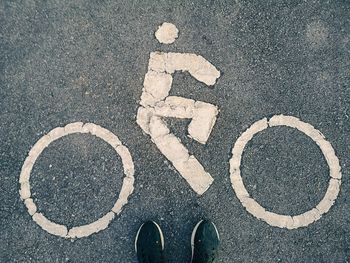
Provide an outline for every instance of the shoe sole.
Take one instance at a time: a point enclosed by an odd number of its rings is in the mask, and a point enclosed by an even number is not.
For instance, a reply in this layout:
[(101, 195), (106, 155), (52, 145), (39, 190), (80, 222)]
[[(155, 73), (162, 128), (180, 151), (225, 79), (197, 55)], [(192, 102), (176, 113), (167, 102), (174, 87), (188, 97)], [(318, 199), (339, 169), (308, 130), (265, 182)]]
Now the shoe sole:
[[(196, 232), (199, 226), (204, 220), (202, 220), (197, 223), (198, 224), (194, 227), (191, 237), (191, 242), (192, 254), (191, 261), (192, 263), (194, 252), (194, 241)], [(219, 233), (215, 224), (211, 222), (212, 226), (213, 225), (219, 240), (220, 242), (220, 238)]]
[[(164, 250), (164, 237), (162, 231), (160, 227), (156, 222), (152, 221), (150, 222), (153, 222), (155, 224), (159, 231), (161, 240), (162, 250)], [(137, 234), (136, 235), (134, 246), (135, 246), (135, 251), (137, 254), (137, 242), (139, 235), (141, 229), (145, 223), (143, 224), (142, 224), (138, 230)]]

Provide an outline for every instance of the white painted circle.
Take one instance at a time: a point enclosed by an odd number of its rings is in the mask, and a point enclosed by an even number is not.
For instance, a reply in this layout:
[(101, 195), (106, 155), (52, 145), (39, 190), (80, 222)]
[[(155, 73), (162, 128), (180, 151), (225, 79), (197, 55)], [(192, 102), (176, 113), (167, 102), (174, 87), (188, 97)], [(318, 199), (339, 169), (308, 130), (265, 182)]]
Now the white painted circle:
[[(109, 224), (116, 214), (120, 214), (124, 205), (127, 203), (129, 195), (133, 192), (134, 174), (134, 165), (129, 151), (119, 140), (117, 136), (108, 130), (92, 123), (83, 124), (82, 122), (69, 123), (64, 127), (59, 127), (52, 130), (46, 135), (40, 138), (38, 142), (33, 146), (23, 164), (19, 180), (20, 184), (20, 195), (34, 221), (43, 229), (51, 234), (67, 238), (76, 238), (85, 237), (98, 232), (108, 227)], [(125, 175), (119, 196), (111, 211), (92, 223), (67, 229), (65, 225), (58, 224), (48, 219), (41, 213), (37, 212), (37, 208), (32, 198), (31, 197), (29, 180), (31, 171), (37, 159), (44, 149), (52, 142), (62, 137), (74, 133), (89, 133), (100, 138), (112, 146), (122, 160), (124, 173)]]
[[(340, 190), (341, 180), (341, 170), (339, 161), (332, 146), (324, 137), (322, 133), (309, 124), (304, 122), (293, 116), (276, 115), (268, 120), (265, 118), (256, 122), (241, 135), (236, 142), (232, 150), (232, 157), (230, 161), (230, 177), (233, 189), (240, 201), (247, 211), (257, 218), (262, 220), (273, 226), (283, 228), (294, 229), (307, 226), (321, 218), (323, 214), (327, 213), (335, 201)], [(328, 188), (324, 197), (316, 207), (302, 214), (294, 216), (277, 214), (266, 210), (250, 196), (245, 187), (242, 179), (240, 169), (242, 156), (245, 146), (252, 138), (256, 134), (270, 127), (275, 126), (286, 126), (298, 129), (313, 140), (320, 148), (328, 164), (330, 173), (330, 179)]]
[(165, 22), (160, 26), (159, 26), (157, 31), (155, 32), (155, 36), (158, 41), (163, 44), (171, 44), (175, 41), (178, 36), (178, 33), (179, 31), (174, 24), (166, 22)]

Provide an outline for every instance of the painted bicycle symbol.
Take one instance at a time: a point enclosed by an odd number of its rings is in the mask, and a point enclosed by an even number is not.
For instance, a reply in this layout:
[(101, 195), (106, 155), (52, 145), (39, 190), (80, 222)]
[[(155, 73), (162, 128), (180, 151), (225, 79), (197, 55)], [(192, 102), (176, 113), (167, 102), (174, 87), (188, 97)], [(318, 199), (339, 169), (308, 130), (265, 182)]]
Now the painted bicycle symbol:
[[(75, 122), (62, 127), (57, 127), (39, 139), (32, 148), (24, 162), (19, 179), (20, 187), (20, 195), (34, 221), (42, 228), (51, 234), (66, 238), (78, 238), (88, 236), (106, 228), (116, 215), (120, 214), (134, 188), (134, 165), (130, 152), (122, 143), (115, 134), (104, 128), (92, 123)], [(307, 226), (321, 218), (323, 214), (327, 213), (335, 201), (340, 190), (341, 180), (341, 170), (339, 161), (332, 146), (317, 129), (293, 116), (276, 115), (268, 119), (264, 118), (254, 123), (240, 136), (234, 144), (230, 164), (230, 178), (233, 189), (242, 204), (248, 212), (272, 226), (290, 229), (294, 229)], [(86, 225), (78, 226), (69, 229), (64, 225), (58, 224), (45, 217), (43, 213), (39, 212), (31, 196), (30, 185), (30, 174), (37, 159), (44, 149), (57, 139), (75, 133), (88, 133), (100, 138), (110, 144), (122, 160), (125, 175), (119, 196), (110, 212), (94, 222)], [(188, 129), (189, 136), (200, 143), (205, 144), (210, 136), (216, 121), (217, 115), (219, 111), (218, 107), (210, 103), (169, 95), (173, 79), (172, 74), (176, 71), (186, 71), (197, 80), (212, 87), (220, 76), (220, 72), (208, 61), (200, 55), (188, 53), (167, 53), (158, 51), (151, 52), (147, 72), (144, 79), (144, 84), (137, 116), (137, 123), (146, 134), (150, 136), (152, 141), (197, 194), (201, 195), (208, 190), (214, 179), (204, 168), (194, 155), (190, 155), (188, 150), (166, 125), (163, 118), (174, 118), (191, 119)], [(247, 143), (258, 133), (264, 130), (276, 126), (285, 126), (296, 129), (308, 136), (320, 147), (329, 167), (329, 186), (323, 198), (315, 208), (298, 215), (282, 215), (268, 211), (252, 198), (244, 186), (240, 170), (242, 154)], [(157, 40), (165, 44), (172, 44), (178, 36), (178, 30), (173, 24), (165, 23), (155, 33)]]

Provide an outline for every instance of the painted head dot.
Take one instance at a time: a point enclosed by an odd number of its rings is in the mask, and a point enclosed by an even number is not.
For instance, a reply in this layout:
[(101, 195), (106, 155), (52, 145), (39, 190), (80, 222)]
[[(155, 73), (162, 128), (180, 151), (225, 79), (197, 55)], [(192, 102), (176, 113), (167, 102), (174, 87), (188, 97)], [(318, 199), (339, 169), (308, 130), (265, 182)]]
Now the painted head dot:
[(177, 29), (175, 25), (170, 23), (165, 22), (160, 26), (159, 26), (157, 31), (155, 32), (155, 36), (160, 43), (166, 44), (170, 44), (174, 42), (178, 36), (178, 34), (179, 30)]

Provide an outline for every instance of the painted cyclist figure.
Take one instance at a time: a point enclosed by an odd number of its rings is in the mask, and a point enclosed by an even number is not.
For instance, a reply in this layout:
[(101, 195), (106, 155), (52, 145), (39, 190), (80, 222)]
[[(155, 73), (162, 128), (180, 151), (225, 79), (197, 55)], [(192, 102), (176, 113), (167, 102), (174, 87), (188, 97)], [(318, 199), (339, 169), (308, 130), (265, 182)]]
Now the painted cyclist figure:
[[(148, 67), (148, 71), (145, 76), (144, 82), (144, 86), (137, 115), (137, 123), (146, 134), (150, 135), (152, 140), (165, 157), (170, 161), (180, 174), (188, 183), (197, 194), (201, 195), (209, 188), (213, 181), (213, 179), (209, 173), (205, 171), (201, 163), (197, 160), (195, 156), (189, 154), (188, 150), (175, 135), (171, 133), (162, 118), (172, 118), (191, 119), (188, 129), (189, 137), (204, 145), (208, 139), (215, 124), (218, 111), (217, 106), (209, 103), (176, 96), (168, 96), (172, 86), (173, 75), (174, 71), (186, 71), (197, 80), (209, 86), (214, 85), (220, 76), (220, 72), (208, 61), (199, 55), (188, 53), (159, 52), (151, 52)], [(159, 42), (167, 44), (173, 43), (177, 37), (178, 31), (174, 24), (167, 23), (163, 23), (156, 32), (155, 35)]]

